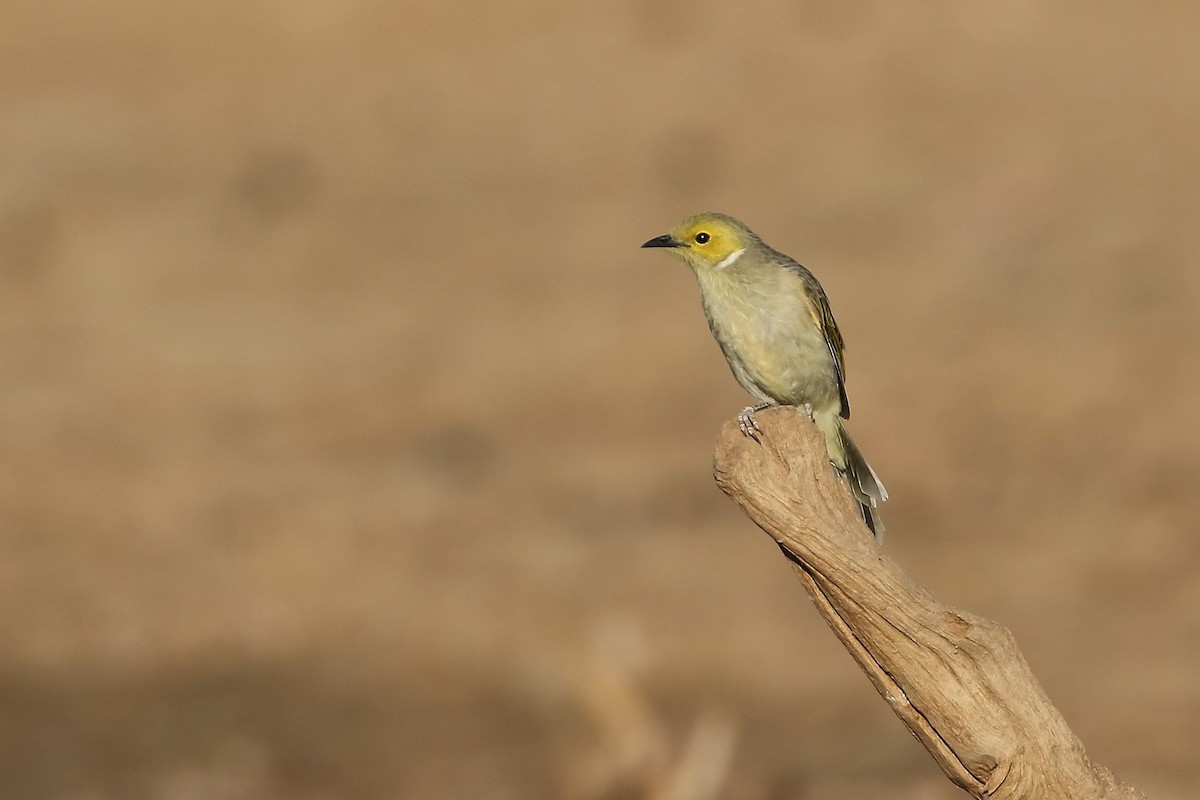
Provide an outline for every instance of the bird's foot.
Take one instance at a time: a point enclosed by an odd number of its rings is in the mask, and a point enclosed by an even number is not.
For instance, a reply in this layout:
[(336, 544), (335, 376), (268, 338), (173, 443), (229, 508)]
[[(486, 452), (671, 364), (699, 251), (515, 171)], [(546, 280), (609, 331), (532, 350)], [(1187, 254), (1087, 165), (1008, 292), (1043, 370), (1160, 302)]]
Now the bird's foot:
[(813, 405), (810, 403), (804, 403), (801, 407), (804, 412), (807, 416), (810, 421), (815, 421)]
[(742, 409), (737, 418), (740, 431), (745, 435), (757, 442), (760, 442), (760, 436), (762, 432), (754, 416), (755, 413), (769, 407), (771, 403), (764, 403), (754, 406), (748, 406)]

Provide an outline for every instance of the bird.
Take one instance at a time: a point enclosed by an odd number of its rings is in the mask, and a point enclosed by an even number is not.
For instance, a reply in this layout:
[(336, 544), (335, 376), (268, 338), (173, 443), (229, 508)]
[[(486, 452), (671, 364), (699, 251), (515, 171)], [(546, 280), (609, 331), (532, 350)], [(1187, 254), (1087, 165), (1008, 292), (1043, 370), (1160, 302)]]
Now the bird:
[(847, 431), (843, 421), (851, 418), (845, 383), (845, 345), (825, 292), (815, 276), (797, 261), (768, 245), (742, 221), (723, 213), (704, 212), (688, 216), (667, 233), (644, 242), (643, 248), (664, 248), (680, 258), (694, 271), (708, 325), (737, 381), (758, 402), (743, 409), (737, 418), (741, 432), (758, 442), (762, 433), (753, 414), (771, 406), (801, 406), (825, 437), (829, 460), (851, 489), (865, 524), (879, 540), (885, 531), (877, 506), (888, 499), (887, 491)]

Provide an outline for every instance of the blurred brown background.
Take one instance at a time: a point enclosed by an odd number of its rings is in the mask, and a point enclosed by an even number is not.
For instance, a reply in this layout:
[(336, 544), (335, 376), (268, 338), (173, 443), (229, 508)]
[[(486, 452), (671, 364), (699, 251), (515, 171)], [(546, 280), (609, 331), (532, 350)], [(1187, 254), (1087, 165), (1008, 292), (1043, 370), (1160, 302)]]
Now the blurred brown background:
[(0, 27), (0, 626), (0, 797), (118, 799), (705, 797), (661, 788), (709, 769), (717, 798), (958, 798), (829, 634), (774, 548), (712, 485), (715, 432), (746, 402), (709, 337), (687, 269), (638, 245), (696, 209), (732, 212), (821, 276), (847, 338), (854, 435), (890, 488), (887, 549), (946, 600), (1005, 623), (1093, 757), (1159, 799), (1191, 797), (1200, 760), (1200, 422), (1200, 147), (1200, 7), (1193, 3), (926, 3), (921, 10), (864, 0), (451, 4), (434, 2), (5, 2)]

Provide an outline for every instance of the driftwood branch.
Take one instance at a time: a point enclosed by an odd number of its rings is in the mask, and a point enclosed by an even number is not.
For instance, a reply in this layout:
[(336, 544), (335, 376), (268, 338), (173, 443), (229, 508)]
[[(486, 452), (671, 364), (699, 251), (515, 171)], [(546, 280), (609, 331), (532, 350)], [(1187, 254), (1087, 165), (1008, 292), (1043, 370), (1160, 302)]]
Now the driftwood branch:
[(799, 409), (778, 407), (756, 415), (763, 431), (761, 445), (742, 435), (733, 422), (724, 427), (715, 456), (715, 476), (720, 487), (779, 544), (823, 617), (897, 715), (926, 748), (949, 779), (976, 798), (1046, 800), (1145, 799), (1143, 795), (1088, 759), (1083, 747), (1033, 675), (1010, 632), (995, 622), (943, 605), (880, 549), (859, 518), (848, 490), (829, 465), (822, 435)]

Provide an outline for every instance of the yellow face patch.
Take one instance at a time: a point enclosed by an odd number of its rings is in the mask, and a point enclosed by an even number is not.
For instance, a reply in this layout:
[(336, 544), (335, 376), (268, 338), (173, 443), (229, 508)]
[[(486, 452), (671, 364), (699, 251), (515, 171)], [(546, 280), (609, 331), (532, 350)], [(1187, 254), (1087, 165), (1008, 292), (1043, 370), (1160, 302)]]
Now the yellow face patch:
[(693, 256), (704, 262), (714, 266), (722, 263), (738, 250), (744, 250), (746, 245), (739, 231), (727, 222), (714, 216), (702, 215), (685, 220), (671, 232), (672, 237), (683, 244)]

